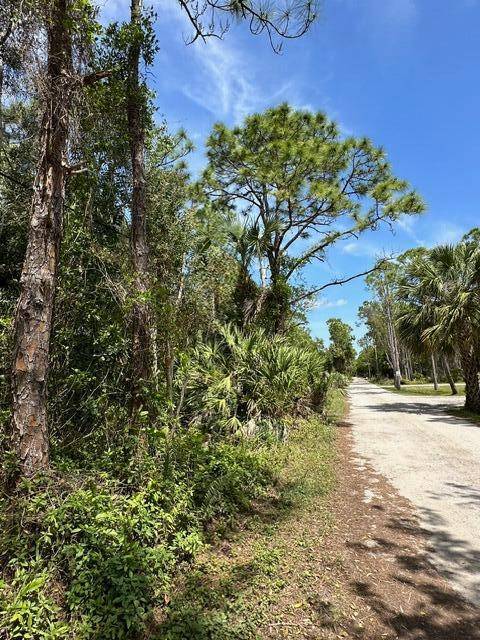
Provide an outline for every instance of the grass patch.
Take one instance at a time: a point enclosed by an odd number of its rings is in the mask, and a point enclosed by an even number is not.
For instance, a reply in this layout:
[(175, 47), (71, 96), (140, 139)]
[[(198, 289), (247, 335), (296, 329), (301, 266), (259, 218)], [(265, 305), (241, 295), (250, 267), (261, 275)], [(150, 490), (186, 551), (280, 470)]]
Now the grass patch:
[[(394, 393), (405, 395), (432, 396), (451, 396), (451, 387), (447, 384), (441, 384), (437, 391), (431, 385), (420, 385), (416, 386), (412, 385), (402, 385), (401, 389), (399, 390), (392, 386), (383, 386), (383, 388)], [(456, 384), (459, 396), (465, 396), (465, 387), (464, 383), (458, 383)]]
[(309, 611), (312, 606), (301, 594), (303, 585), (308, 581), (312, 554), (317, 553), (323, 537), (332, 523), (327, 504), (327, 498), (333, 486), (334, 436), (333, 422), (344, 415), (345, 399), (338, 391), (329, 401), (330, 416), (327, 420), (316, 416), (292, 426), (288, 443), (278, 447), (275, 452), (279, 473), (276, 489), (269, 499), (257, 502), (255, 509), (236, 530), (214, 544), (194, 561), (193, 568), (180, 572), (169, 604), (158, 611), (157, 621), (151, 632), (151, 637), (166, 640), (252, 640), (265, 637), (263, 632), (271, 625), (288, 625), (288, 620), (297, 615), (299, 608)]

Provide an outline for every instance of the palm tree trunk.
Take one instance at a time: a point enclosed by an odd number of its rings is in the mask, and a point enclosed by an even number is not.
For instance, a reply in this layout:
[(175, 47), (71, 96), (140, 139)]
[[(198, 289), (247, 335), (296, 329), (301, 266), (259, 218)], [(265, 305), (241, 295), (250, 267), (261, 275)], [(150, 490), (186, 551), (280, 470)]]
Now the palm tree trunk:
[[(135, 295), (132, 317), (132, 412), (134, 416), (145, 403), (144, 386), (146, 382), (150, 382), (152, 375), (152, 354), (151, 311), (147, 299), (149, 288), (148, 259), (148, 248), (146, 234), (146, 192), (145, 169), (145, 134), (142, 113), (143, 101), (139, 78), (140, 53), (141, 55), (140, 40), (133, 32), (133, 40), (129, 48), (128, 69), (127, 112), (132, 170), (131, 245)], [(142, 0), (131, 0), (131, 24), (141, 29)]]
[(472, 350), (467, 347), (462, 350), (461, 357), (462, 370), (464, 375), (466, 399), (465, 402), (465, 408), (476, 412), (480, 412), (480, 388), (478, 374), (478, 361)]
[(12, 373), (12, 440), (17, 452), (21, 473), (27, 477), (49, 466), (49, 448), (47, 424), (47, 383), (54, 300), (62, 232), (66, 174), (65, 161), (69, 130), (69, 115), (73, 86), (72, 47), (68, 23), (68, 0), (55, 0), (51, 5), (51, 13), (47, 25), (48, 40), (47, 87), (46, 103), (41, 126), (39, 146), (40, 160), (34, 182), (27, 248), (21, 276), (21, 288), (14, 321), (14, 353)]
[(457, 395), (458, 393), (455, 383), (451, 374), (450, 368), (447, 356), (443, 356), (442, 360), (444, 372), (448, 382), (451, 388), (452, 395)]
[(432, 353), (431, 355), (432, 373), (434, 389), (436, 391), (438, 391), (439, 387), (438, 386), (438, 381), (436, 363), (434, 354)]

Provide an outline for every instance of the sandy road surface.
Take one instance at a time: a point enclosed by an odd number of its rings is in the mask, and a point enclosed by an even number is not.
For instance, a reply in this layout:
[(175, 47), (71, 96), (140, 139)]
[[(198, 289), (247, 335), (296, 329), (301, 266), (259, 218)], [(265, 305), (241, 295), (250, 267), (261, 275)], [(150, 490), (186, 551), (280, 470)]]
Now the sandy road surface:
[(356, 453), (370, 462), (374, 469), (389, 479), (399, 492), (416, 506), (423, 527), (431, 533), (431, 560), (458, 591), (476, 604), (480, 604), (480, 427), (442, 412), (442, 407), (462, 405), (464, 398), (452, 397), (405, 396), (390, 392), (360, 379), (355, 379), (349, 388), (350, 419), (353, 429)]

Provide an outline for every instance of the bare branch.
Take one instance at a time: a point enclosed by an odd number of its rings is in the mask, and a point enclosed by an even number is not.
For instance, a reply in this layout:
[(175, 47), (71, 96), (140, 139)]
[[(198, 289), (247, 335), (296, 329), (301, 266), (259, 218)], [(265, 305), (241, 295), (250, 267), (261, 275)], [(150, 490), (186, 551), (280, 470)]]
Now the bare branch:
[(301, 301), (319, 293), (329, 287), (338, 285), (340, 286), (360, 277), (365, 276), (369, 274), (382, 268), (382, 266), (390, 260), (390, 258), (385, 258), (376, 263), (374, 267), (370, 269), (343, 279), (337, 279), (323, 285), (322, 286), (304, 293), (292, 301), (292, 304), (296, 304)]
[[(188, 45), (199, 39), (205, 40), (209, 37), (222, 38), (228, 30), (230, 25), (229, 17), (243, 20), (248, 23), (249, 30), (254, 35), (259, 35), (266, 31), (272, 49), (279, 54), (282, 44), (276, 40), (297, 38), (306, 33), (317, 16), (316, 0), (296, 0), (292, 2), (288, 0), (274, 3), (267, 1), (250, 2), (246, 0), (178, 0), (181, 6), (193, 28), (193, 34), (188, 41)], [(227, 16), (226, 20), (218, 19), (219, 13)]]

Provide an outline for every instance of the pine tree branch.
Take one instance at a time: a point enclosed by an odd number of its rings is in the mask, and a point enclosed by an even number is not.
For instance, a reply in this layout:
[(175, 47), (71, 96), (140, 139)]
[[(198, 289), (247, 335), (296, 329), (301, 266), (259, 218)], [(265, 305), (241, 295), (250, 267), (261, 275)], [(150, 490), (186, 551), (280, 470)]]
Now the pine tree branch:
[(363, 272), (359, 273), (343, 279), (337, 279), (323, 285), (322, 286), (304, 293), (293, 300), (291, 304), (296, 304), (303, 300), (319, 293), (325, 289), (332, 286), (342, 285), (360, 277), (367, 275), (371, 273), (380, 269), (390, 258), (385, 258), (380, 261), (372, 268)]

